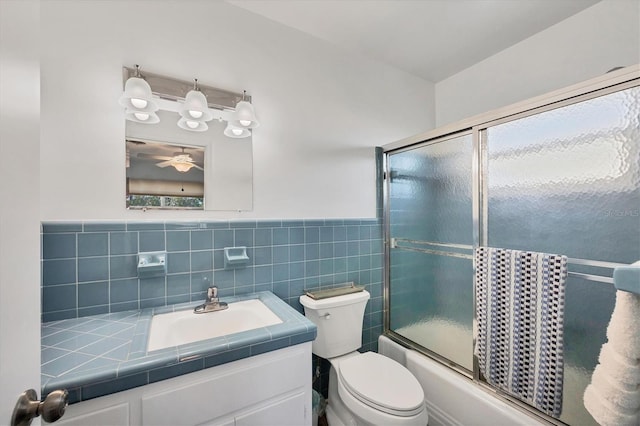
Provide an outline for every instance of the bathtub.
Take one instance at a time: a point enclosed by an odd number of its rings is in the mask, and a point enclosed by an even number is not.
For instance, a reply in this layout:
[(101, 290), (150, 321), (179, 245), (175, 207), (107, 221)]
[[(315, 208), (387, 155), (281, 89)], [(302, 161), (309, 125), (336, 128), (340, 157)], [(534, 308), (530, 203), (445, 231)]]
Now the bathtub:
[(389, 357), (399, 362), (409, 369), (419, 381), (424, 390), (426, 402), (429, 413), (429, 426), (453, 425), (468, 426), (483, 426), (518, 425), (527, 426), (548, 425), (548, 423), (529, 414), (519, 410), (495, 397), (467, 378), (416, 351), (404, 347), (381, 335), (378, 342), (379, 353)]

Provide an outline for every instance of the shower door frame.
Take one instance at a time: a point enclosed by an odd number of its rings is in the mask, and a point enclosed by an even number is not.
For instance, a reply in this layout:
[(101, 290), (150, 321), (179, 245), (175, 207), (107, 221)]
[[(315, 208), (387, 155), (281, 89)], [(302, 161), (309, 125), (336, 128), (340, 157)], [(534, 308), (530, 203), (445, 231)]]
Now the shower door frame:
[[(473, 346), (473, 370), (471, 371), (391, 330), (390, 323), (390, 282), (392, 238), (390, 230), (390, 183), (389, 156), (397, 153), (440, 142), (463, 135), (471, 134), (473, 139), (472, 170), (472, 216), (473, 248), (487, 245), (488, 233), (488, 201), (486, 197), (486, 181), (482, 178), (486, 175), (487, 167), (486, 130), (493, 126), (574, 104), (640, 85), (640, 65), (635, 65), (599, 77), (522, 102), (432, 130), (382, 147), (383, 151), (383, 234), (384, 256), (383, 299), (383, 334), (399, 344), (417, 351), (460, 374), (470, 379), (482, 388), (519, 409), (525, 413), (557, 425), (565, 425), (562, 421), (545, 414), (487, 383), (481, 379), (478, 360), (475, 354), (477, 331), (477, 319), (475, 302), (473, 306), (472, 342)], [(612, 278), (597, 276), (582, 276), (586, 278), (612, 284)], [(610, 262), (593, 262), (605, 264), (610, 268), (618, 264)], [(581, 263), (583, 259), (569, 259)], [(473, 259), (473, 272), (477, 269)], [(476, 291), (474, 282), (472, 290), (474, 295)]]
[[(478, 158), (476, 135), (472, 128), (463, 128), (458, 131), (451, 132), (416, 143), (384, 152), (383, 161), (383, 197), (384, 203), (383, 213), (384, 276), (383, 283), (383, 334), (397, 342), (423, 353), (463, 375), (471, 378), (471, 371), (441, 355), (424, 347), (393, 331), (390, 326), (390, 251), (392, 247), (392, 239), (390, 229), (390, 220), (389, 183), (390, 185), (388, 162), (389, 155), (395, 154), (414, 149), (437, 144), (463, 136), (472, 136), (473, 149), (472, 153), (473, 161), (471, 172), (473, 181), (471, 186), (472, 204), (472, 210), (476, 212), (479, 201), (478, 196), (479, 181), (475, 178), (479, 175), (478, 162), (474, 159)], [(472, 226), (473, 240), (470, 248), (471, 250), (478, 245), (478, 218), (474, 213)], [(474, 328), (471, 335), (475, 336), (475, 303), (474, 306)], [(453, 244), (439, 243), (443, 246), (461, 246), (458, 244)], [(473, 365), (473, 370), (477, 370), (474, 356)], [(438, 254), (448, 255), (443, 252)], [(475, 262), (472, 267), (475, 269)]]

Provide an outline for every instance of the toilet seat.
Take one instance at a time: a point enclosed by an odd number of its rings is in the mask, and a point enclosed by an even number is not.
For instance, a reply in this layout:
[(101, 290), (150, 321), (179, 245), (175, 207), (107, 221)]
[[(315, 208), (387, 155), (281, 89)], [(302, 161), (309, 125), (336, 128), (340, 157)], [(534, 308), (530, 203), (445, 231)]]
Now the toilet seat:
[(404, 366), (389, 358), (373, 352), (367, 352), (357, 356), (351, 357), (340, 362), (338, 375), (340, 384), (352, 396), (364, 404), (378, 410), (391, 415), (402, 417), (415, 416), (424, 410), (424, 392), (418, 381)]

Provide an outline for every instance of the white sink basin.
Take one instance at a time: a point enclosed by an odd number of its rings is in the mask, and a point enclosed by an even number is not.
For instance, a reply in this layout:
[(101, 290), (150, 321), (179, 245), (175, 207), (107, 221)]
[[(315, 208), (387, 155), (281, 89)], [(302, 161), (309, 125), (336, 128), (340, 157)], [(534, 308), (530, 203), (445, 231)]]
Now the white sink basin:
[(181, 311), (155, 315), (152, 317), (147, 350), (151, 351), (181, 345), (267, 326), (282, 323), (279, 317), (272, 312), (263, 302), (257, 299), (252, 299), (228, 304), (228, 309), (224, 310), (199, 314), (195, 314), (192, 309)]

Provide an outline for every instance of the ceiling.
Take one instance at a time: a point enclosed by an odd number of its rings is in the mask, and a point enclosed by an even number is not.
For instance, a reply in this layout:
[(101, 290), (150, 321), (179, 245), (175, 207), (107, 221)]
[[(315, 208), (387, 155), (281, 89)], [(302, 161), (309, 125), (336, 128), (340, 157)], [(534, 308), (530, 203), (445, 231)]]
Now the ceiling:
[(430, 81), (437, 82), (461, 71), (595, 4), (600, 0), (226, 0), (232, 4), (351, 51), (390, 65)]

